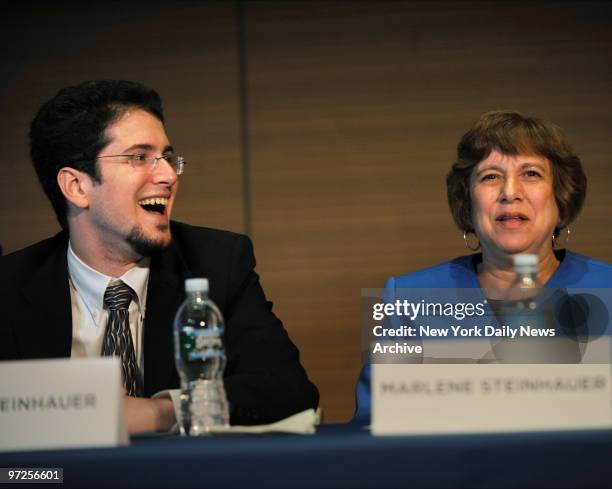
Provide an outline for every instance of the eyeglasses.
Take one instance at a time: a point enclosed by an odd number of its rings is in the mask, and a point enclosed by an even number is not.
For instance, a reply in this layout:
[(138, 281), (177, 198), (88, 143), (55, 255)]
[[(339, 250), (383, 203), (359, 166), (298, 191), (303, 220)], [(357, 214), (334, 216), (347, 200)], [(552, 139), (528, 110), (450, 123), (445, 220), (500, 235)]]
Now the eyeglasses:
[(97, 159), (120, 157), (125, 157), (133, 168), (142, 169), (146, 168), (147, 163), (150, 163), (150, 169), (153, 170), (155, 169), (159, 160), (164, 159), (174, 170), (177, 176), (183, 174), (186, 161), (182, 156), (168, 155), (164, 155), (157, 157), (148, 157), (144, 154), (121, 154), (117, 155), (106, 155), (97, 157)]

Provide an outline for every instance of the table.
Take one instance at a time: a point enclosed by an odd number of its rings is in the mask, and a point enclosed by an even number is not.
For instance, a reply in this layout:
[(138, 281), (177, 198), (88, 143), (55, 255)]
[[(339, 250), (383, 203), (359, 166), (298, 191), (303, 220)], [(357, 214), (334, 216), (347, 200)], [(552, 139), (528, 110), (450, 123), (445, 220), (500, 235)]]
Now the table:
[(597, 431), (436, 436), (403, 436), (375, 437), (358, 424), (320, 426), (316, 435), (235, 435), (216, 438), (184, 438), (173, 436), (135, 439), (130, 446), (115, 448), (0, 453), (0, 467), (62, 467), (64, 471), (64, 487), (172, 487), (280, 487), (284, 488), (369, 487), (612, 487), (612, 430)]

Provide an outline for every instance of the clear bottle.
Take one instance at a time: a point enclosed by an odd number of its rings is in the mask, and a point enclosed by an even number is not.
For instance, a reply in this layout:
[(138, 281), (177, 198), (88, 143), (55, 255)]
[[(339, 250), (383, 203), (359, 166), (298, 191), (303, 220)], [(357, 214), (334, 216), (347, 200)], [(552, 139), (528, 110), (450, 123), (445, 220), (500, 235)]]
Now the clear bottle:
[(195, 278), (185, 280), (186, 299), (179, 308), (174, 321), (175, 361), (181, 382), (181, 404), (179, 424), (182, 436), (196, 436), (209, 433), (212, 426), (229, 426), (229, 408), (223, 383), (223, 376), (226, 360), (223, 344), (224, 324), (223, 316), (216, 305), (208, 296), (209, 286), (207, 278)]
[(538, 278), (538, 256), (531, 254), (521, 254), (513, 257), (513, 263), (516, 274), (516, 278), (510, 288), (516, 295), (519, 302), (519, 307), (523, 307), (532, 310), (536, 308), (536, 304), (534, 300), (542, 286)]
[(577, 342), (562, 334), (555, 321), (555, 313), (559, 300), (564, 297), (557, 289), (545, 288), (538, 278), (538, 255), (518, 255), (513, 258), (516, 278), (512, 285), (506, 292), (499, 317), (500, 323), (516, 330), (516, 335), (513, 339), (505, 338), (492, 347), (497, 360), (503, 363), (528, 363), (532, 364), (545, 363), (551, 364), (580, 362), (581, 354)]
[(541, 357), (539, 349), (542, 345), (537, 345), (527, 337), (521, 335), (525, 328), (543, 328), (547, 321), (543, 310), (538, 306), (537, 299), (542, 287), (538, 277), (538, 255), (522, 254), (513, 257), (513, 263), (516, 276), (510, 287), (502, 291), (502, 301), (498, 304), (497, 317), (500, 324), (507, 332), (511, 329), (517, 332), (514, 338), (505, 337), (497, 342), (493, 347), (493, 351), (497, 360), (503, 363), (538, 363)]

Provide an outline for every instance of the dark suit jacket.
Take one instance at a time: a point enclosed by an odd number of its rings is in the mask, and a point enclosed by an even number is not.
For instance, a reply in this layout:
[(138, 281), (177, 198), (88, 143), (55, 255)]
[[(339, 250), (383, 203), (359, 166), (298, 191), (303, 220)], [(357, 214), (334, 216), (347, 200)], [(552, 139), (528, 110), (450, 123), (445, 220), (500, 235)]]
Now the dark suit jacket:
[[(318, 390), (308, 379), (300, 363), (298, 350), (291, 342), (280, 320), (272, 313), (272, 303), (267, 301), (254, 268), (255, 261), (251, 242), (247, 236), (172, 222), (173, 243), (169, 248), (151, 259), (144, 328), (144, 392), (147, 397), (161, 390), (180, 387), (174, 363), (173, 340), (173, 322), (175, 313), (185, 297), (184, 279), (190, 277), (207, 277), (211, 285), (210, 296), (222, 311), (226, 322), (225, 339), (227, 362), (225, 373), (225, 386), (230, 404), (232, 424), (256, 424), (274, 421), (318, 405)], [(1, 258), (0, 263), (0, 360), (69, 357), (71, 353), (72, 333), (71, 304), (68, 278), (67, 257), (68, 233), (62, 232), (53, 237)]]

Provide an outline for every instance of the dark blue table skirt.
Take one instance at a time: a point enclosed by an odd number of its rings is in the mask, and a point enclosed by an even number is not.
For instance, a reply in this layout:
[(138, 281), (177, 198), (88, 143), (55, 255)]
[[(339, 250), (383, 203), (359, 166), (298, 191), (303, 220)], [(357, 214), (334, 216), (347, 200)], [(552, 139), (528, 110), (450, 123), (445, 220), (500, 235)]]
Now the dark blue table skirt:
[(131, 446), (111, 449), (89, 449), (8, 453), (0, 453), (0, 467), (62, 467), (64, 471), (64, 487), (177, 487), (313, 487), (317, 488), (334, 487), (573, 487), (612, 487), (612, 431), (570, 432), (478, 435), (373, 437), (361, 427), (350, 425), (323, 425), (314, 436), (288, 435), (236, 436), (202, 438), (159, 437), (133, 440)]

